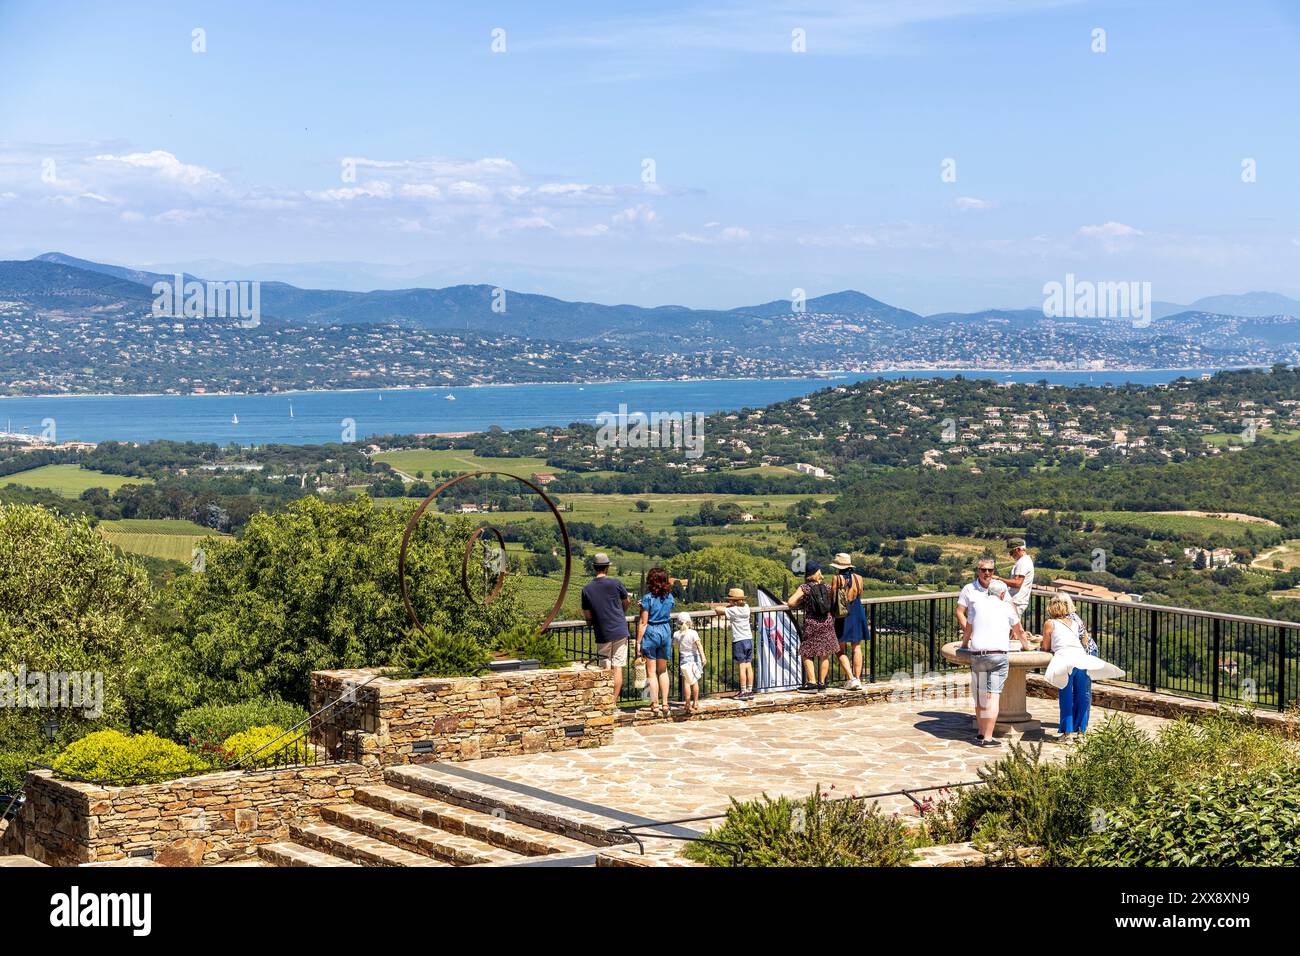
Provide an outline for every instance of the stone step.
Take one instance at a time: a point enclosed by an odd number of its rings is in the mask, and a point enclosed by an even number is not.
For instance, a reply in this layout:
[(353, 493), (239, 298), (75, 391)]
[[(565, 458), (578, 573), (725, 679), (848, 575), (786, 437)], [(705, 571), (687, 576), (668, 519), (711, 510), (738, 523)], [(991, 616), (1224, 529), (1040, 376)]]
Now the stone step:
[(408, 790), (384, 784), (357, 788), (353, 799), (361, 804), (408, 818), (423, 824), (466, 837), (528, 857), (565, 853), (590, 852), (592, 848), (590, 844), (510, 819), (506, 811), (500, 810), (495, 814), (455, 805)]
[(442, 772), (436, 764), (412, 764), (386, 768), (383, 779), (387, 786), (408, 791), (427, 798), (487, 815), (504, 814), (505, 818), (545, 832), (563, 836), (581, 843), (600, 846), (628, 842), (625, 838), (609, 833), (610, 828), (622, 825), (625, 820), (564, 805), (546, 797), (523, 794), (513, 789)]
[(318, 850), (364, 866), (379, 867), (413, 867), (446, 866), (450, 864), (402, 848), (381, 840), (326, 822), (304, 825), (290, 824), (290, 835), (293, 841)]
[(522, 855), (503, 848), (492, 846), (471, 837), (454, 833), (367, 805), (352, 803), (322, 807), (322, 820), (360, 834), (374, 838), (408, 851), (460, 866), (483, 864), (510, 864), (525, 859)]
[(258, 848), (260, 858), (270, 865), (280, 867), (353, 867), (359, 864), (292, 842), (282, 842), (262, 845)]

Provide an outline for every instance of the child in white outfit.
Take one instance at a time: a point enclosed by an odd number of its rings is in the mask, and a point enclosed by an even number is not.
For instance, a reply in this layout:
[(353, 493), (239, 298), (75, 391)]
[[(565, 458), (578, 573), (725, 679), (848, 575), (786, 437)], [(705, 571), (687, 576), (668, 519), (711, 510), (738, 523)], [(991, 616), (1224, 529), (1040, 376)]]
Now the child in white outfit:
[(698, 711), (699, 687), (706, 661), (703, 646), (697, 631), (691, 626), (692, 620), (689, 613), (683, 611), (677, 616), (678, 627), (674, 635), (674, 641), (678, 644), (681, 678), (687, 711), (691, 713)]

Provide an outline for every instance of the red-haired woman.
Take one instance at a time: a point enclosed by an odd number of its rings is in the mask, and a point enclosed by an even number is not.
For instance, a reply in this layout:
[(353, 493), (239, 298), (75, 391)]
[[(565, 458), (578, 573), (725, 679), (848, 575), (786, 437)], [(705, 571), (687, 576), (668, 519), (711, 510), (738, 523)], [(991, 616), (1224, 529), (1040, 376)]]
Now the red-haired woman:
[(673, 652), (671, 620), (674, 598), (671, 592), (678, 579), (671, 578), (663, 568), (657, 567), (649, 570), (646, 581), (646, 592), (642, 597), (637, 629), (637, 644), (641, 655), (645, 658), (650, 691), (652, 716), (669, 716), (669, 686), (668, 665)]

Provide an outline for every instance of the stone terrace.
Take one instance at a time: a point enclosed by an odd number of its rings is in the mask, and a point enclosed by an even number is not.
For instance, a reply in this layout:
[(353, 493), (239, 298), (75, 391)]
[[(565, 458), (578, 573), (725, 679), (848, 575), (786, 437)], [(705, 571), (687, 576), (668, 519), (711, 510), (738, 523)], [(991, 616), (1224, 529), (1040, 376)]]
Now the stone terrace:
[[(688, 818), (725, 812), (730, 795), (743, 799), (761, 794), (805, 796), (819, 784), (837, 795), (868, 794), (976, 780), (978, 768), (1007, 752), (1007, 746), (984, 750), (972, 744), (971, 712), (965, 699), (935, 695), (930, 699), (880, 702), (858, 707), (758, 715), (740, 719), (693, 720), (618, 727), (611, 744), (597, 749), (483, 759), (472, 764), (475, 773), (654, 820)], [(1026, 740), (1043, 739), (1045, 755), (1060, 757), (1067, 745), (1054, 741), (1057, 717), (1056, 701), (1030, 698), (1029, 709), (1046, 730)], [(904, 796), (881, 799), (883, 809), (911, 812), (912, 803)], [(1165, 721), (1153, 716), (1129, 715), (1139, 726), (1150, 729)], [(1094, 706), (1092, 720), (1094, 727), (1111, 713)], [(404, 768), (403, 774), (418, 773), (417, 768)]]

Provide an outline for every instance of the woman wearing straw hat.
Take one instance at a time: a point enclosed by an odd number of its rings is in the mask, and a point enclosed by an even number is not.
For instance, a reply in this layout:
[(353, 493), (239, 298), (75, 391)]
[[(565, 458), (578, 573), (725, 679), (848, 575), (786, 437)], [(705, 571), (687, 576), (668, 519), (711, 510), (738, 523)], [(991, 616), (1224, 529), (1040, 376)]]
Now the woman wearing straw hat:
[(725, 604), (715, 602), (711, 605), (716, 615), (726, 617), (731, 630), (733, 661), (737, 666), (740, 689), (735, 699), (746, 700), (753, 696), (754, 677), (753, 662), (754, 649), (751, 624), (751, 614), (744, 589), (737, 587), (729, 588)]
[(803, 605), (805, 612), (799, 650), (804, 664), (805, 680), (800, 690), (804, 692), (820, 692), (825, 690), (831, 659), (838, 651), (838, 642), (834, 626), (833, 601), (829, 588), (824, 582), (820, 565), (810, 561), (805, 566), (805, 581), (786, 601), (791, 609)]
[(832, 580), (831, 589), (835, 599), (836, 613), (834, 624), (839, 646), (839, 662), (848, 679), (845, 685), (846, 689), (860, 689), (863, 664), (863, 641), (869, 638), (867, 618), (861, 599), (864, 579), (853, 570), (851, 556), (847, 553), (840, 551), (829, 565), (838, 572)]

